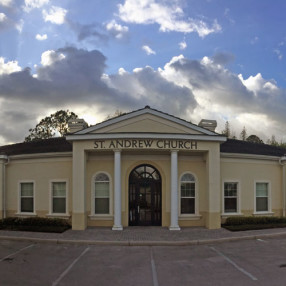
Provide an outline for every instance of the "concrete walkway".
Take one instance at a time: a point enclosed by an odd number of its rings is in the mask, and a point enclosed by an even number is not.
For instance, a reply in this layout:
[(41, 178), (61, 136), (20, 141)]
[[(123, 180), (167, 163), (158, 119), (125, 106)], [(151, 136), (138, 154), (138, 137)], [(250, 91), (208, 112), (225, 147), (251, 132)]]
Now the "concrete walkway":
[(185, 245), (208, 244), (250, 239), (257, 239), (281, 237), (286, 237), (286, 228), (281, 228), (261, 230), (235, 232), (231, 232), (223, 228), (214, 230), (209, 230), (205, 228), (201, 227), (183, 228), (179, 231), (169, 231), (168, 228), (158, 227), (128, 227), (121, 231), (112, 231), (111, 228), (95, 227), (91, 227), (83, 231), (79, 231), (69, 230), (60, 234), (50, 233), (15, 231), (10, 231), (0, 230), (0, 240), (16, 240), (51, 243), (93, 244), (100, 245), (124, 245), (128, 246), (145, 245), (160, 245), (164, 246), (168, 245), (172, 246), (179, 245)]

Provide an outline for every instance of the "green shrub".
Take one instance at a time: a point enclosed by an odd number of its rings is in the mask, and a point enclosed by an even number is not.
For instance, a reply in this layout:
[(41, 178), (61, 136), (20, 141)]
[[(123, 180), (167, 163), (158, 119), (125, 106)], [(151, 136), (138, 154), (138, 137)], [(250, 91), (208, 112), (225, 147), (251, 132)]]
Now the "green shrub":
[(254, 225), (261, 224), (259, 225), (272, 224), (285, 224), (286, 222), (286, 218), (284, 217), (276, 217), (262, 216), (256, 217), (252, 216), (244, 217), (240, 216), (242, 217), (228, 217), (224, 225), (228, 226), (229, 225), (234, 225), (232, 226), (239, 225)]
[(70, 228), (71, 226), (69, 222), (67, 220), (58, 218), (51, 218), (33, 217), (23, 218), (13, 217), (9, 217), (0, 220), (0, 229), (20, 230), (39, 231), (53, 232), (57, 232), (57, 229), (61, 232)]

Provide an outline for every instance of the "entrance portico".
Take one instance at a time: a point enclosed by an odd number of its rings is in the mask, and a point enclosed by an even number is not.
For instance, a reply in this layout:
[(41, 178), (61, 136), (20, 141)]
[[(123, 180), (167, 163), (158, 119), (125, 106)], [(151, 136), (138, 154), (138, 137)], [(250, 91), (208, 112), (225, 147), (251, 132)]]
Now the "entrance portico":
[[(89, 225), (111, 225), (113, 230), (122, 230), (124, 226), (133, 225), (153, 225), (168, 226), (170, 230), (179, 230), (181, 225), (203, 225), (209, 228), (220, 228), (220, 154), (219, 147), (221, 142), (225, 141), (225, 137), (219, 135), (209, 130), (147, 107), (135, 112), (118, 117), (77, 132), (67, 137), (73, 144), (73, 202), (72, 225), (74, 229), (83, 230)], [(90, 207), (95, 199), (105, 201), (109, 200), (111, 209), (101, 214), (91, 212), (95, 207)], [(97, 172), (107, 173), (110, 180), (107, 185), (102, 183), (100, 189), (93, 188), (95, 183), (92, 179)], [(180, 180), (182, 174), (188, 172), (198, 181), (182, 184)], [(141, 165), (146, 171), (141, 179), (136, 182), (132, 179), (136, 171)], [(147, 174), (152, 169), (160, 178), (160, 184), (153, 178), (146, 179)], [(182, 203), (188, 206), (187, 211), (180, 208)], [(151, 168), (147, 173), (146, 168)]]

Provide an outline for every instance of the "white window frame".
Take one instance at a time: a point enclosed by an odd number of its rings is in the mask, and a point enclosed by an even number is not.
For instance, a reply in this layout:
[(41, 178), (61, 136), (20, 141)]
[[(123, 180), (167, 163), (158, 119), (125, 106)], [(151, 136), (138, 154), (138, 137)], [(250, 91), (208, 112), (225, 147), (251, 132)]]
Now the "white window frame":
[[(232, 179), (226, 179), (222, 181), (222, 215), (225, 216), (242, 215), (243, 215), (241, 212), (241, 185), (240, 180)], [(237, 185), (237, 197), (236, 195), (237, 201), (237, 212), (225, 212), (225, 202), (224, 185), (226, 183), (236, 183)]]
[[(195, 173), (191, 171), (186, 171), (182, 173), (179, 178), (178, 196), (179, 212), (179, 219), (181, 220), (188, 219), (186, 220), (195, 219), (200, 219), (201, 217), (201, 215), (199, 215), (199, 184), (198, 179)], [(195, 188), (195, 198), (194, 196), (195, 204), (195, 212), (192, 214), (182, 214), (181, 211), (181, 181), (182, 177), (186, 174), (190, 174), (194, 177), (195, 181), (194, 180)]]
[[(271, 182), (268, 180), (255, 180), (254, 183), (254, 213), (252, 213), (258, 215), (269, 214), (273, 214), (272, 209), (271, 191)], [(267, 183), (268, 185), (268, 210), (266, 211), (257, 211), (256, 208), (256, 187), (257, 183)]]
[[(35, 195), (36, 185), (35, 180), (22, 180), (18, 182), (18, 212), (15, 214), (19, 215), (30, 216), (34, 216), (36, 215), (35, 206), (36, 206), (35, 199)], [(21, 209), (21, 197), (22, 199), (21, 192), (21, 184), (23, 184), (24, 183), (32, 183), (33, 185), (33, 212), (22, 212)]]
[[(98, 171), (92, 176), (91, 185), (91, 212), (89, 216), (92, 219), (99, 219), (105, 220), (103, 219), (109, 220), (113, 218), (113, 207), (112, 185), (112, 181), (111, 177), (109, 173), (104, 171)], [(109, 213), (107, 214), (95, 214), (95, 179), (98, 174), (104, 174), (108, 176), (109, 180)]]
[[(70, 216), (68, 207), (69, 187), (69, 180), (67, 179), (53, 179), (49, 181), (49, 212), (47, 216), (56, 217), (68, 217)], [(66, 197), (66, 212), (64, 213), (54, 213), (53, 210), (53, 183), (66, 183), (66, 194), (65, 199)]]

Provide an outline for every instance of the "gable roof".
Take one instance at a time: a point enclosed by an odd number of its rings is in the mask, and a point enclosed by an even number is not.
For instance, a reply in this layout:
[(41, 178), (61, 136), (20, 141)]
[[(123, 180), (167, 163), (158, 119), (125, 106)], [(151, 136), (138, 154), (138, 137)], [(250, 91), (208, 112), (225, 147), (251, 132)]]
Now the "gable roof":
[(117, 123), (122, 122), (135, 117), (146, 114), (150, 114), (170, 121), (172, 122), (183, 126), (197, 131), (205, 135), (220, 136), (222, 136), (220, 134), (216, 133), (187, 121), (175, 116), (169, 114), (149, 107), (150, 106), (145, 106), (144, 108), (140, 109), (127, 113), (125, 113), (117, 117), (113, 118), (107, 120), (97, 124), (90, 127), (77, 132), (71, 135), (82, 135), (87, 134)]
[(261, 143), (255, 143), (244, 141), (233, 139), (226, 139), (228, 140), (220, 145), (220, 149), (221, 153), (229, 153), (248, 154), (259, 155), (274, 156), (278, 156), (280, 157), (285, 155), (286, 153), (286, 149), (284, 148), (279, 147)]
[(71, 152), (72, 150), (72, 144), (63, 137), (56, 137), (58, 138), (53, 138), (40, 140), (36, 141), (13, 144), (2, 146), (0, 148), (0, 154), (8, 155), (8, 156), (12, 155), (33, 154), (41, 153), (62, 152)]

